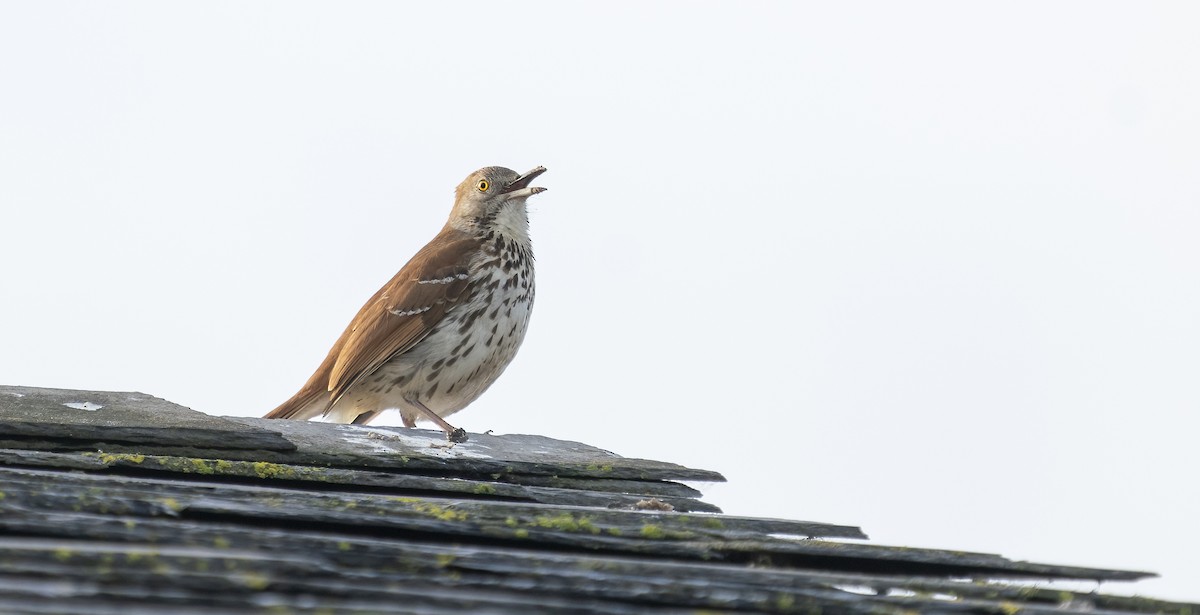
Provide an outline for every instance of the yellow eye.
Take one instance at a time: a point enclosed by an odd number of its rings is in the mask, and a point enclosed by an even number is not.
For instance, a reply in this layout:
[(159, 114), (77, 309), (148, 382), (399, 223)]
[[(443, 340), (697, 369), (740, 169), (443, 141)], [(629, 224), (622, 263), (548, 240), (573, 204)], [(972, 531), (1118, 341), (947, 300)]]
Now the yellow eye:
[(478, 190), (482, 192), (486, 192), (490, 186), (489, 182), (485, 179), (481, 179), (477, 184)]

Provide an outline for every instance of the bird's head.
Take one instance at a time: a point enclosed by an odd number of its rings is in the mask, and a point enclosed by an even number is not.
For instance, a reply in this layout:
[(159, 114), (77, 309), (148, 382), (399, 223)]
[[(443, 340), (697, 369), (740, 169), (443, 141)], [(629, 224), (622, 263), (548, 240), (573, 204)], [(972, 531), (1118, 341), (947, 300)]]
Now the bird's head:
[(450, 223), (460, 227), (488, 228), (497, 224), (527, 226), (525, 203), (530, 196), (547, 190), (542, 187), (532, 187), (528, 184), (547, 170), (541, 165), (521, 175), (507, 168), (493, 166), (480, 169), (471, 174), (457, 187), (455, 204), (451, 213)]

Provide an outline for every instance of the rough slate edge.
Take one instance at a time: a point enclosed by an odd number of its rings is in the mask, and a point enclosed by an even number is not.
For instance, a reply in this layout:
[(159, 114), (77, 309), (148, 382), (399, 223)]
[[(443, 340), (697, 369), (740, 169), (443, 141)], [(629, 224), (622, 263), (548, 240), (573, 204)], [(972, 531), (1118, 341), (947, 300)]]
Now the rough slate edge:
[[(329, 541), (331, 526), (307, 525), (302, 530), (292, 529), (286, 524), (269, 527), (240, 523), (232, 517), (219, 519), (208, 517), (201, 523), (159, 515), (149, 508), (140, 508), (135, 515), (90, 512), (46, 515), (29, 512), (14, 502), (0, 519), (0, 526), (24, 534), (22, 528), (31, 528), (38, 534), (60, 535), (64, 538), (78, 538), (79, 534), (63, 531), (72, 523), (85, 522), (88, 538), (104, 540), (136, 539), (157, 534), (148, 528), (162, 526), (155, 543), (201, 546), (218, 543), (248, 546), (261, 542), (282, 549), (288, 544), (314, 554), (321, 552), (341, 558), (346, 547)], [(624, 561), (631, 566), (669, 566), (732, 565), (737, 573), (749, 574), (756, 567), (744, 568), (735, 562), (721, 563), (695, 553), (681, 560), (670, 544), (661, 545), (668, 548), (607, 550), (605, 555), (587, 553), (588, 540), (575, 544), (584, 548), (570, 551), (542, 550), (534, 536), (501, 547), (464, 543), (460, 539), (417, 542), (375, 534), (360, 536), (342, 535), (341, 540), (370, 546), (385, 563), (388, 549), (407, 551), (420, 548), (465, 558), (489, 551), (507, 559), (526, 559), (531, 566), (552, 565), (582, 564), (583, 561)], [(765, 574), (810, 576), (815, 575), (852, 575), (911, 577), (927, 573), (944, 577), (949, 571), (968, 578), (1074, 579), (1099, 576), (1109, 580), (1129, 580), (1123, 571), (1084, 569), (1037, 564), (1038, 571), (1032, 574), (1025, 562), (1015, 562), (995, 555), (975, 554), (975, 562), (963, 562), (954, 552), (919, 553), (893, 547), (876, 547), (883, 550), (910, 551), (901, 555), (910, 559), (890, 571), (876, 571), (866, 567), (849, 568), (842, 572), (809, 566), (793, 567), (768, 566), (760, 570)], [(371, 567), (370, 562), (357, 562), (355, 567)], [(181, 504), (181, 511), (188, 511), (189, 506)], [(646, 544), (646, 540), (632, 538), (636, 542)], [(138, 520), (131, 524), (125, 520)]]
[[(592, 446), (531, 435), (492, 436), (487, 434), (471, 434), (471, 442), (448, 447), (442, 432), (238, 417), (215, 417), (140, 393), (106, 392), (0, 386), (0, 433), (4, 434), (9, 448), (89, 449), (96, 444), (119, 450), (131, 450), (133, 444), (142, 445), (134, 452), (201, 457), (193, 451), (226, 450), (219, 458), (306, 464), (372, 466), (383, 468), (445, 470), (445, 459), (455, 459), (457, 466), (489, 473), (595, 477), (607, 479), (725, 481), (718, 472), (698, 470), (663, 462), (625, 458)], [(94, 402), (104, 407), (95, 411), (67, 408), (63, 403)], [(86, 427), (87, 433), (78, 433), (72, 426)], [(264, 460), (271, 453), (290, 453)], [(114, 414), (125, 409), (127, 417)], [(6, 417), (16, 412), (17, 421)], [(185, 451), (169, 450), (181, 446)]]
[[(15, 524), (24, 511), (56, 502), (71, 503), (82, 520), (96, 514), (166, 517), (199, 513), (210, 522), (218, 518), (263, 530), (264, 523), (287, 528), (297, 523), (313, 529), (353, 528), (383, 534), (396, 530), (417, 531), (450, 544), (487, 538), (509, 541), (513, 547), (537, 544), (646, 556), (680, 558), (702, 561), (737, 554), (733, 561), (760, 558), (774, 566), (799, 569), (854, 570), (876, 574), (934, 574), (974, 578), (1134, 580), (1154, 575), (1144, 572), (1055, 565), (1016, 561), (992, 554), (813, 540), (788, 540), (767, 537), (778, 533), (853, 537), (841, 531), (858, 529), (794, 521), (752, 518), (689, 516), (675, 513), (653, 513), (468, 500), (390, 498), (385, 496), (301, 492), (288, 496), (286, 490), (263, 491), (231, 486), (222, 492), (209, 492), (207, 488), (175, 481), (124, 482), (98, 474), (55, 478), (55, 472), (40, 470), (5, 470), (8, 495), (0, 504), (0, 526)], [(651, 535), (643, 531), (647, 523), (657, 528)], [(44, 526), (44, 515), (34, 515), (35, 523)], [(618, 535), (607, 532), (613, 526), (622, 529)], [(707, 522), (718, 520), (721, 525), (707, 528)]]
[[(490, 562), (480, 561), (475, 564), (464, 561), (470, 554), (452, 558), (444, 556), (445, 566), (436, 564), (437, 558), (430, 556), (426, 557), (424, 574), (453, 575), (474, 575), (474, 579), (440, 585), (445, 589), (467, 595), (482, 589), (493, 589), (517, 590), (521, 588), (520, 582), (508, 586), (504, 582), (508, 575), (522, 575), (530, 570), (529, 564), (518, 561), (508, 564), (506, 556), (494, 557)], [(274, 558), (283, 567), (279, 571), (287, 580), (276, 577), (276, 571), (272, 570), (269, 577), (263, 575), (263, 571), (246, 571), (262, 583), (298, 585), (303, 588), (312, 588), (314, 593), (327, 593), (331, 590), (342, 592), (347, 591), (364, 591), (374, 600), (393, 601), (403, 597), (393, 593), (423, 579), (411, 571), (400, 579), (400, 583), (387, 587), (380, 586), (378, 582), (371, 586), (361, 585), (366, 579), (356, 578), (353, 582), (357, 587), (331, 587), (313, 577), (329, 571), (322, 571), (318, 563), (302, 558), (298, 559), (281, 553)], [(585, 585), (572, 584), (572, 590), (580, 593), (579, 598), (591, 597), (612, 600), (608, 590), (628, 590), (616, 600), (636, 599), (639, 594), (636, 585), (627, 589), (630, 580), (619, 574), (612, 574), (604, 578), (597, 574), (599, 568), (594, 568), (582, 573), (574, 571), (578, 566), (566, 562), (542, 574), (548, 574), (559, 579), (574, 579), (582, 581)], [(994, 601), (1007, 599), (1018, 601), (1023, 610), (1031, 607), (1039, 612), (1053, 612), (1059, 602), (1056, 598), (1062, 597), (1047, 593), (1037, 596), (1044, 603), (1028, 602), (1027, 597), (1014, 592), (1006, 596), (989, 596), (978, 588), (969, 584), (960, 583), (950, 586), (943, 584), (942, 588), (971, 600), (970, 606), (977, 608), (956, 610), (980, 612), (999, 612), (1001, 605)], [(182, 549), (169, 547), (153, 553), (157, 556), (161, 553), (172, 560), (173, 567), (165, 561), (160, 564), (183, 576), (195, 575), (195, 567), (187, 565), (191, 561), (210, 558), (213, 562), (209, 569), (221, 569), (215, 563), (237, 561), (240, 552), (228, 550), (197, 548)], [(838, 580), (835, 575), (817, 574), (806, 579), (799, 585), (789, 585), (787, 576), (775, 575), (781, 583), (777, 587), (790, 589), (799, 594), (816, 590), (829, 589), (839, 581), (843, 584), (853, 584), (860, 582), (866, 585), (893, 587), (905, 580), (900, 578), (844, 577)], [(739, 575), (746, 578), (741, 580), (745, 585), (736, 584), (732, 587), (695, 587), (696, 593), (707, 591), (712, 601), (714, 595), (723, 591), (738, 591), (741, 609), (753, 608), (756, 603), (746, 601), (752, 596), (772, 587), (763, 585), (760, 579), (751, 579), (740, 571), (725, 567), (714, 569), (714, 574), (721, 573)], [(60, 573), (67, 575), (77, 573), (77, 569), (67, 566), (66, 562), (57, 557), (60, 549), (73, 550), (78, 547), (85, 551), (89, 545), (69, 542), (52, 543), (44, 545), (33, 544), (23, 545), (19, 543), (12, 545), (26, 552), (41, 552), (43, 565), (50, 568), (58, 568)], [(965, 602), (962, 598), (950, 604), (932, 597), (917, 598), (905, 596), (868, 596), (858, 597), (844, 593), (839, 597), (842, 602), (864, 601), (871, 602), (901, 604), (907, 607), (952, 606), (963, 606)], [(1142, 607), (1166, 607), (1182, 611), (1186, 605), (1152, 601), (1138, 601)], [(638, 577), (651, 578), (658, 572), (667, 571), (666, 567), (655, 566), (653, 570), (646, 570)], [(228, 589), (246, 594), (248, 588), (234, 584)], [(1084, 596), (1076, 594), (1072, 598), (1099, 598), (1102, 596)], [(97, 545), (97, 553), (103, 553), (105, 545)], [(683, 590), (683, 585), (670, 587), (677, 592)], [(609, 564), (604, 567), (606, 572), (615, 572)], [(693, 572), (699, 572), (700, 566), (690, 566)], [(243, 559), (242, 563), (253, 563), (255, 559)], [(134, 570), (134, 574), (141, 573), (145, 577), (147, 571)], [(362, 564), (356, 568), (369, 568), (371, 564)], [(303, 581), (290, 580), (294, 576), (300, 577)], [(691, 577), (692, 583), (702, 579)], [(495, 582), (494, 587), (489, 583), (488, 578)], [(674, 578), (688, 580), (686, 576)], [(438, 584), (426, 582), (425, 586)], [(693, 603), (693, 608), (703, 606)], [(245, 553), (247, 557), (256, 553)], [(548, 597), (559, 597), (551, 593)], [(267, 559), (260, 559), (263, 564)], [(152, 581), (154, 577), (146, 577)]]
[(1083, 581), (1135, 581), (1159, 576), (1152, 572), (1037, 563), (1021, 560), (1011, 560), (998, 554), (905, 547), (823, 540), (781, 541), (764, 542), (748, 540), (744, 541), (727, 541), (713, 546), (716, 551), (760, 554), (773, 559), (820, 559), (868, 562), (886, 574), (899, 574), (922, 566), (937, 570), (936, 574), (995, 580), (1012, 579), (1078, 580)]
[[(574, 479), (584, 481), (590, 478), (629, 481), (663, 481), (680, 480), (702, 482), (717, 482), (725, 479), (715, 472), (652, 462), (643, 467), (638, 464), (642, 460), (621, 458), (600, 463), (555, 465), (551, 461), (534, 463), (514, 462), (484, 457), (467, 457), (451, 453), (455, 463), (446, 465), (445, 457), (411, 456), (398, 452), (369, 452), (345, 449), (331, 453), (318, 450), (284, 452), (264, 450), (201, 448), (185, 446), (162, 446), (91, 440), (32, 438), (13, 439), (0, 436), (0, 448), (51, 451), (102, 451), (112, 453), (141, 454), (319, 466), (333, 466), (349, 468), (370, 468), (383, 471), (408, 471), (451, 476), (488, 475), (499, 481), (514, 476), (539, 476), (549, 479)], [(446, 444), (442, 439), (430, 439), (430, 443)]]
[[(259, 457), (232, 454), (228, 451), (126, 446), (107, 444), (63, 447), (57, 442), (0, 440), (0, 465), (104, 471), (115, 466), (138, 472), (157, 471), (204, 478), (226, 476), (274, 481), (294, 481), (343, 486), (343, 490), (354, 490), (356, 474), (364, 479), (359, 484), (369, 489), (421, 490), (420, 482), (455, 481), (473, 484), (472, 493), (491, 492), (498, 496), (514, 495), (513, 489), (529, 490), (533, 502), (558, 494), (577, 499), (612, 497), (608, 505), (635, 504), (643, 499), (656, 498), (686, 512), (721, 512), (719, 507), (700, 501), (698, 491), (681, 483), (666, 481), (629, 480), (602, 478), (568, 478), (506, 473), (402, 471), (361, 465), (341, 465), (256, 461)], [(461, 485), (431, 490), (462, 494)]]
[(99, 451), (116, 454), (140, 454), (240, 461), (351, 468), (367, 468), (383, 471), (421, 472), (432, 475), (455, 476), (488, 476), (498, 481), (521, 482), (528, 476), (538, 476), (552, 482), (583, 484), (590, 478), (606, 480), (663, 482), (673, 480), (697, 480), (694, 475), (704, 473), (706, 482), (717, 481), (707, 471), (684, 468), (677, 470), (657, 468), (643, 469), (615, 464), (595, 464), (558, 467), (550, 463), (533, 464), (490, 459), (477, 459), (458, 458), (455, 463), (447, 465), (443, 459), (428, 457), (409, 457), (397, 454), (384, 455), (347, 452), (328, 454), (319, 451), (307, 453), (205, 448), (103, 442), (99, 441), (38, 439), (6, 439), (0, 436), (0, 448), (62, 452), (71, 451)]
[[(488, 535), (505, 540), (518, 536), (523, 525), (529, 525), (525, 533), (532, 537), (547, 530), (570, 537), (569, 542), (590, 543), (602, 546), (609, 543), (592, 539), (611, 526), (622, 530), (610, 536), (660, 547), (686, 536), (702, 541), (717, 539), (732, 541), (752, 536), (789, 535), (866, 539), (860, 528), (816, 522), (690, 513), (613, 509), (563, 504), (548, 504), (456, 497), (401, 497), (359, 492), (331, 492), (251, 485), (225, 484), (216, 489), (212, 483), (163, 478), (131, 477), (89, 473), (64, 474), (55, 470), (0, 467), (0, 480), (5, 486), (6, 497), (0, 500), (0, 523), (23, 511), (58, 503), (80, 514), (107, 513), (172, 517), (195, 512), (253, 521), (254, 526), (272, 522), (299, 523), (388, 531), (399, 528), (413, 529), (444, 536)], [(644, 534), (647, 525), (652, 526), (653, 535)], [(528, 543), (522, 537), (516, 543)]]
[[(604, 490), (605, 484), (596, 485), (594, 490), (583, 486), (572, 489), (487, 480), (479, 478), (435, 477), (399, 472), (381, 472), (368, 469), (352, 469), (167, 456), (78, 452), (61, 453), (0, 448), (0, 465), (60, 470), (77, 469), (99, 472), (135, 471), (139, 476), (157, 472), (164, 478), (176, 475), (188, 480), (210, 483), (247, 480), (266, 486), (318, 485), (336, 492), (421, 493), (445, 498), (478, 497), (501, 498), (534, 503), (609, 508), (636, 508), (641, 501), (653, 498), (670, 505), (678, 512), (721, 513), (719, 507), (696, 499), (691, 492), (673, 493), (640, 493), (621, 490)], [(676, 483), (655, 483), (643, 481), (626, 481), (627, 485), (665, 487), (673, 485), (689, 489)]]
[[(458, 612), (520, 613), (539, 612), (551, 607), (554, 612), (645, 613), (645, 606), (612, 600), (609, 596), (564, 595), (560, 592), (515, 591), (511, 588), (473, 587), (422, 582), (424, 578), (409, 573), (395, 575), (396, 580), (361, 577), (334, 579), (334, 585), (323, 579), (301, 576), (311, 564), (304, 558), (276, 557), (273, 561), (244, 552), (239, 560), (237, 551), (212, 552), (210, 569), (236, 571), (235, 575), (214, 579), (196, 573), (196, 562), (209, 563), (197, 549), (141, 549), (141, 559), (153, 559), (168, 576), (182, 579), (186, 587), (198, 582), (208, 584), (212, 590), (192, 596), (164, 593), (155, 570), (131, 569), (130, 579), (109, 571), (107, 580), (115, 581), (113, 591), (95, 592), (95, 588), (67, 583), (0, 586), (0, 596), (26, 594), (41, 598), (52, 597), (56, 605), (63, 599), (93, 597), (98, 600), (125, 602), (149, 597), (163, 603), (178, 603), (182, 597), (200, 598), (206, 604), (221, 604), (227, 609), (218, 613), (240, 612), (249, 594), (254, 596), (253, 604), (263, 606), (262, 597), (273, 595), (280, 601), (268, 606), (285, 608), (285, 612), (308, 612), (315, 606), (323, 606), (318, 612), (348, 612), (347, 606), (356, 602), (369, 613)], [(76, 542), (49, 543), (43, 548), (22, 549), (22, 561), (36, 561), (31, 555), (41, 555), (39, 573), (51, 572), (65, 578), (79, 575), (79, 569), (70, 565), (76, 557), (60, 558), (59, 553), (72, 552)], [(103, 567), (103, 550), (92, 554), (81, 553), (84, 566)], [(693, 613), (697, 611), (667, 605), (664, 610), (654, 609), (655, 613)], [(447, 597), (452, 601), (443, 608), (426, 609), (443, 602)], [(78, 610), (50, 611), (71, 613), (93, 612), (76, 606)], [(226, 582), (224, 587), (212, 587), (213, 580)], [(159, 612), (181, 612), (173, 608)]]
[(283, 451), (294, 450), (295, 446), (267, 425), (249, 426), (206, 414), (139, 392), (104, 392), (8, 386), (0, 386), (0, 432), (12, 436), (52, 438), (93, 441), (98, 439), (119, 442), (195, 446), (215, 448), (238, 448)]
[(297, 446), (294, 455), (301, 459), (325, 460), (344, 456), (371, 467), (445, 469), (444, 460), (453, 459), (456, 467), (471, 469), (479, 467), (480, 471), (558, 476), (643, 480), (682, 480), (702, 482), (725, 482), (724, 476), (714, 471), (690, 468), (672, 463), (624, 457), (590, 445), (535, 435), (514, 434), (508, 435), (470, 434), (470, 440), (464, 444), (447, 445), (442, 432), (398, 427), (378, 427), (235, 417), (224, 417), (229, 420), (255, 427), (274, 429)]
[[(259, 541), (273, 545), (287, 542), (311, 555), (310, 574), (322, 573), (321, 558), (341, 569), (373, 569), (395, 563), (397, 556), (424, 563), (426, 567), (443, 575), (455, 575), (456, 571), (498, 575), (521, 574), (536, 570), (541, 574), (583, 574), (594, 583), (610, 588), (621, 588), (630, 578), (684, 578), (667, 572), (709, 569), (721, 580), (746, 585), (743, 590), (766, 587), (800, 590), (793, 583), (831, 585), (871, 586), (876, 588), (909, 587), (931, 594), (939, 592), (995, 600), (1016, 600), (1024, 608), (1028, 599), (1046, 601), (1061, 597), (1061, 591), (1020, 586), (986, 585), (909, 576), (884, 576), (816, 571), (749, 568), (702, 562), (671, 562), (614, 556), (582, 556), (594, 565), (581, 566), (580, 553), (520, 551), (487, 547), (422, 543), (349, 537), (335, 547), (325, 535), (275, 530), (250, 530), (249, 540), (229, 533), (230, 527), (210, 527), (206, 524), (199, 530), (213, 532), (212, 536), (188, 539), (175, 532), (163, 532), (167, 544), (199, 548), (196, 557), (231, 557), (237, 554), (226, 550), (210, 548), (216, 535), (243, 548)], [(916, 600), (888, 595), (868, 598), (872, 601), (900, 602), (908, 606), (939, 603), (926, 599)], [(118, 519), (113, 519), (109, 527), (127, 533), (133, 531)], [(1109, 598), (1120, 604), (1120, 597), (1075, 594), (1072, 598), (1098, 599)], [(1159, 607), (1169, 607), (1181, 613), (1186, 605), (1155, 601)], [(281, 550), (279, 557), (287, 558), (291, 551)], [(994, 603), (985, 612), (998, 612)], [(611, 579), (596, 578), (601, 571)], [(55, 528), (63, 524), (48, 518)], [(117, 536), (109, 535), (100, 540), (114, 540)], [(79, 543), (82, 550), (88, 549), (87, 543)], [(0, 539), (8, 547), (11, 540)], [(1136, 598), (1138, 604), (1149, 602)], [(271, 551), (262, 554), (269, 559)], [(402, 549), (393, 551), (389, 546)]]

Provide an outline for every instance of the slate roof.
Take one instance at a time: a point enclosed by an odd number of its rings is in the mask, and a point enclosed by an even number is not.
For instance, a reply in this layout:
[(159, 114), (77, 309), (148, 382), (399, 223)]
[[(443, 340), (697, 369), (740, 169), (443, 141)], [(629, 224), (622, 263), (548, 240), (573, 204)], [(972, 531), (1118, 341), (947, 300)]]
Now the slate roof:
[(662, 462), (624, 458), (594, 447), (537, 436), (472, 434), (466, 444), (450, 445), (435, 431), (208, 416), (144, 394), (0, 387), (0, 613), (97, 614), (563, 612), (600, 614), (702, 612), (833, 613), (1200, 613), (1200, 606), (1045, 588), (1042, 581), (1060, 579), (1133, 581), (1151, 574), (1012, 561), (997, 555), (875, 545), (855, 526), (722, 515), (685, 482), (722, 481), (720, 474)]

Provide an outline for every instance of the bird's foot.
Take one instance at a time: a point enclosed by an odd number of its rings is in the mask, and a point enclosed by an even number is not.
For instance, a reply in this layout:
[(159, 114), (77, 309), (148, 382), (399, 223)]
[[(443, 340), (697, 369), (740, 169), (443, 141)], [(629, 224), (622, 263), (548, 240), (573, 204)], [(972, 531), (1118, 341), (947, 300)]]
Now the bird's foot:
[(423, 413), (427, 419), (431, 420), (447, 433), (447, 440), (452, 443), (462, 443), (467, 441), (468, 437), (466, 431), (461, 428), (456, 428), (451, 425), (435, 412), (431, 410), (418, 400), (413, 399), (407, 401), (413, 406)]

